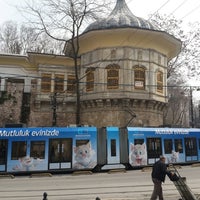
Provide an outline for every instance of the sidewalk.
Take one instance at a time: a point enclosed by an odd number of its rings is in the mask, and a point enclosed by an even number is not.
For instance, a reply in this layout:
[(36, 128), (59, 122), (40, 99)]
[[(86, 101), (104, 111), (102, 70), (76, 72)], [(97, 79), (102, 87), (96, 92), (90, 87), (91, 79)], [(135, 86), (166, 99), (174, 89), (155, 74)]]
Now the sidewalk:
[[(118, 173), (92, 173), (75, 175), (67, 174), (48, 176), (24, 176), (14, 177), (16, 178), (8, 177), (1, 177), (0, 182), (0, 200), (36, 200), (43, 199), (43, 194), (45, 191), (48, 195), (46, 199), (51, 200), (94, 200), (98, 197), (102, 200), (149, 200), (153, 189), (153, 184), (151, 180), (151, 170), (147, 171), (137, 170), (131, 170), (129, 171), (122, 171)], [(200, 196), (200, 167), (185, 166), (178, 170), (182, 177), (186, 177), (186, 181), (193, 193)], [(166, 176), (166, 180), (163, 186), (164, 200), (179, 200), (181, 197), (173, 183)]]

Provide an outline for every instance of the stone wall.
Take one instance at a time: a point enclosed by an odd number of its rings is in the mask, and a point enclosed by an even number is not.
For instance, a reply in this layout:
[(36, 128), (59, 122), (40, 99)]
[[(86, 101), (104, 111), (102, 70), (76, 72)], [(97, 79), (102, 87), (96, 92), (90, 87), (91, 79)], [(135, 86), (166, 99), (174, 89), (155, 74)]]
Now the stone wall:
[[(89, 102), (85, 102), (82, 106), (82, 112), (81, 116), (82, 124), (93, 125), (98, 126), (96, 127), (113, 126), (117, 126), (121, 127), (128, 126), (159, 126), (163, 124), (163, 110), (165, 106), (165, 104), (161, 104), (160, 102), (155, 102), (151, 103), (147, 101), (145, 101), (135, 102), (131, 100), (129, 101), (129, 105), (124, 105), (121, 100), (117, 101), (117, 99), (113, 104), (112, 100), (106, 100), (108, 101)], [(152, 104), (152, 106), (148, 106), (148, 104)]]
[(0, 127), (2, 127), (6, 125), (4, 124), (20, 123), (21, 111), (22, 100), (23, 90), (23, 83), (17, 83), (9, 81), (7, 81), (6, 88), (6, 90), (5, 91), (1, 91), (0, 100)]

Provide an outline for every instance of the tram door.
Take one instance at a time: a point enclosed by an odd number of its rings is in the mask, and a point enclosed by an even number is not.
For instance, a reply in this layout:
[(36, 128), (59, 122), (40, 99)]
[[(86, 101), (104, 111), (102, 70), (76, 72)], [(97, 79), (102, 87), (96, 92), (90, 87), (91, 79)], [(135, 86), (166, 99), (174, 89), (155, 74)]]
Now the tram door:
[(186, 161), (197, 161), (198, 159), (197, 146), (197, 142), (196, 138), (192, 137), (190, 138), (185, 138), (184, 142), (185, 144), (185, 151)]
[(160, 156), (161, 154), (162, 156), (162, 147), (161, 138), (147, 138), (147, 152), (148, 164), (151, 164), (155, 162)]
[(68, 139), (51, 139), (49, 145), (49, 169), (64, 169), (71, 168), (72, 166), (72, 139), (70, 138), (66, 138)]
[(119, 136), (119, 132), (117, 128), (109, 127), (107, 129), (107, 164), (119, 164), (120, 162), (120, 153)]
[(8, 146), (7, 148), (8, 142), (7, 140), (0, 140), (0, 172), (2, 172), (6, 171), (7, 161), (7, 152)]

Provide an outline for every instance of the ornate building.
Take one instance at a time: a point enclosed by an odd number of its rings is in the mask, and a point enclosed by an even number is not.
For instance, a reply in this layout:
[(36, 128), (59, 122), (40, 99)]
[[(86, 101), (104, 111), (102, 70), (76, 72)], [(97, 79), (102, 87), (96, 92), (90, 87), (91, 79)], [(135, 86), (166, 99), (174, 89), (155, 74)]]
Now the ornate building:
[[(159, 126), (163, 124), (163, 112), (167, 103), (167, 63), (180, 52), (181, 44), (179, 40), (165, 32), (159, 30), (147, 21), (141, 18), (134, 16), (126, 5), (125, 0), (117, 0), (115, 8), (107, 18), (90, 24), (80, 36), (79, 67), (80, 65), (80, 94), (81, 112), (80, 114), (81, 124), (94, 125), (98, 127), (107, 126)], [(0, 123), (17, 123), (21, 122), (25, 123), (29, 126), (52, 126), (50, 125), (65, 126), (71, 124), (75, 124), (76, 114), (76, 97), (74, 81), (75, 77), (73, 60), (70, 56), (70, 47), (66, 42), (65, 49), (65, 56), (44, 54), (30, 53), (26, 56), (8, 55), (0, 55), (1, 81), (1, 96), (0, 100), (8, 98), (9, 90), (13, 92), (13, 87), (21, 85), (21, 97), (17, 98), (19, 116), (12, 122), (11, 115), (8, 110), (8, 116), (1, 116)], [(0, 109), (5, 108), (6, 101), (13, 101), (13, 98), (0, 101)], [(18, 73), (21, 77), (16, 77)], [(14, 110), (17, 108), (13, 105)]]

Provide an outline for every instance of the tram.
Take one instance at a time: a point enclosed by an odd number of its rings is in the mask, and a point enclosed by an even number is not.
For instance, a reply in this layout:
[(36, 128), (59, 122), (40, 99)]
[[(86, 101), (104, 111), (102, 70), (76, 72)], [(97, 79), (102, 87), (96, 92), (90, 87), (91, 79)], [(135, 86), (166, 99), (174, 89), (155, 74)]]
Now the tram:
[(80, 170), (90, 170), (97, 171), (120, 168), (132, 169), (146, 166), (150, 166), (158, 160), (161, 154), (165, 156), (167, 163), (184, 164), (188, 164), (195, 163), (200, 161), (200, 129), (188, 128), (157, 128), (129, 127), (124, 128), (114, 127), (106, 127), (102, 128), (92, 127), (47, 127), (13, 128), (0, 128), (0, 173), (17, 173), (51, 172), (70, 172)]

